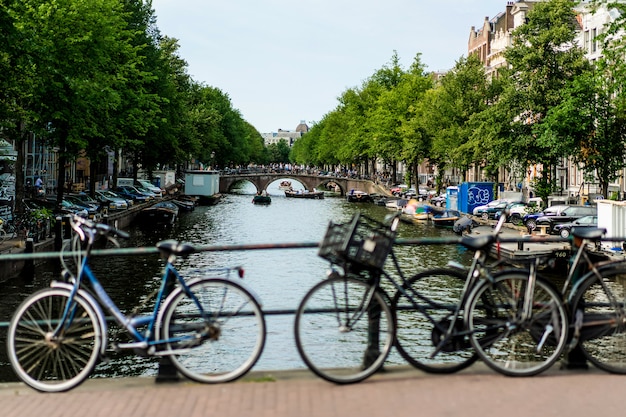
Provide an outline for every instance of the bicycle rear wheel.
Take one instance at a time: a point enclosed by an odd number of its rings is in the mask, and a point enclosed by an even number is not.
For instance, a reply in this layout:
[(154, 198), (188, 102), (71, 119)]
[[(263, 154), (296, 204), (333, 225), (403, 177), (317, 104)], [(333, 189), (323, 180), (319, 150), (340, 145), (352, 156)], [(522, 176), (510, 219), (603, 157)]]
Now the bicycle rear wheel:
[(601, 281), (597, 276), (592, 276), (582, 284), (574, 296), (573, 307), (574, 317), (580, 310), (583, 314), (582, 326), (579, 345), (589, 361), (599, 368), (611, 373), (626, 374), (626, 315), (624, 303), (626, 299), (626, 265), (600, 272), (602, 276)]
[(372, 291), (373, 287), (362, 280), (345, 277), (335, 277), (319, 282), (304, 297), (297, 310), (295, 320), (295, 338), (297, 348), (303, 360), (310, 370), (320, 377), (328, 381), (340, 384), (354, 383), (366, 379), (382, 367), (393, 345), (394, 335), (394, 322), (392, 312), (380, 290)]
[(38, 391), (47, 392), (60, 392), (69, 390), (79, 385), (91, 374), (99, 359), (99, 354), (102, 341), (102, 333), (96, 313), (90, 303), (78, 295), (74, 296), (70, 309), (70, 315), (55, 336), (55, 331), (70, 299), (68, 290), (57, 288), (49, 288), (38, 291), (27, 298), (17, 309), (9, 325), (7, 343), (9, 359), (15, 373), (25, 383)]
[[(448, 341), (442, 338), (454, 321), (455, 331), (465, 331), (465, 325), (463, 321), (462, 310), (457, 317), (453, 319), (457, 306), (461, 301), (466, 278), (465, 274), (455, 270), (445, 269), (434, 269), (417, 274), (406, 282), (402, 291), (398, 291), (393, 298), (392, 307), (396, 317), (396, 347), (403, 358), (416, 368), (432, 373), (453, 373), (468, 367), (479, 358), (473, 349), (467, 333), (450, 337)], [(436, 348), (440, 349), (432, 358)]]
[(551, 367), (559, 358), (567, 342), (568, 317), (558, 292), (550, 283), (537, 276), (532, 296), (532, 305), (527, 318), (523, 318), (525, 296), (529, 278), (528, 273), (514, 271), (504, 273), (495, 277), (494, 282), (486, 281), (476, 288), (469, 298), (466, 313), (466, 320), (471, 336), (471, 343), (483, 361), (494, 370), (508, 376), (529, 376), (537, 374)]
[(163, 309), (162, 332), (161, 338), (168, 339), (167, 349), (172, 352), (171, 359), (176, 368), (189, 379), (203, 383), (218, 383), (232, 381), (246, 374), (254, 365), (262, 353), (266, 337), (265, 319), (260, 306), (255, 297), (243, 287), (233, 281), (217, 278), (209, 278), (192, 283), (189, 288), (190, 294), (182, 290), (170, 294)]

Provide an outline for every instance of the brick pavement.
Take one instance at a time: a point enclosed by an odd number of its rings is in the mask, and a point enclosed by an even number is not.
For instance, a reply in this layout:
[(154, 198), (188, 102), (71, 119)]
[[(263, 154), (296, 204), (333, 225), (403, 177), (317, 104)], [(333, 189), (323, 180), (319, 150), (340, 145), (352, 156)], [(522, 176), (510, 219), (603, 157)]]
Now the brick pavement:
[(308, 371), (268, 372), (254, 372), (233, 384), (203, 385), (185, 381), (170, 383), (155, 383), (153, 378), (105, 379), (92, 379), (68, 393), (56, 394), (42, 394), (16, 383), (0, 384), (0, 414), (4, 417), (106, 417), (143, 416), (158, 417), (201, 416), (310, 417), (422, 416), (541, 417), (557, 416), (578, 417), (617, 415), (622, 412), (623, 389), (626, 385), (626, 376), (611, 375), (595, 369), (568, 371), (553, 369), (539, 376), (528, 378), (510, 378), (494, 373), (480, 363), (465, 371), (452, 375), (429, 375), (410, 368), (394, 368), (358, 384), (338, 386), (316, 378)]

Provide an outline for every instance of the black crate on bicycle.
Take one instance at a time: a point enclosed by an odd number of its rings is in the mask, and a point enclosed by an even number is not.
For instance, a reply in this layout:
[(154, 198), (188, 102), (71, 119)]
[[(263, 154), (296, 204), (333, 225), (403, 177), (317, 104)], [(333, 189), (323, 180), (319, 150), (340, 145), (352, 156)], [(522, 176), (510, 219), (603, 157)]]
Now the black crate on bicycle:
[(346, 263), (356, 264), (363, 267), (373, 269), (382, 269), (386, 259), (391, 249), (396, 236), (395, 227), (393, 229), (386, 225), (368, 217), (357, 213), (350, 222), (341, 224), (330, 222), (319, 249), (318, 255), (334, 264), (342, 265)]

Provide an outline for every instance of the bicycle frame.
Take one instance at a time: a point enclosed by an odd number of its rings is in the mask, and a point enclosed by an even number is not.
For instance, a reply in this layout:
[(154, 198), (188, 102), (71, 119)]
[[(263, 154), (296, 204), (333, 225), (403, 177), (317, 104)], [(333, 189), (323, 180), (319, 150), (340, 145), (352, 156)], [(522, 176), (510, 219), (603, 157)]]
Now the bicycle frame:
[[(93, 296), (80, 294), (92, 303), (103, 329), (103, 350), (107, 343), (106, 322), (101, 306), (111, 313), (117, 323), (131, 335), (135, 342), (117, 344), (117, 348), (124, 349), (134, 348), (141, 349), (149, 349), (148, 354), (156, 354), (155, 346), (181, 341), (181, 338), (169, 339), (160, 339), (155, 338), (160, 309), (174, 282), (178, 282), (181, 289), (193, 299), (201, 314), (205, 315), (202, 306), (193, 293), (189, 289), (188, 285), (171, 263), (172, 259), (168, 259), (165, 266), (160, 286), (156, 297), (156, 301), (151, 314), (134, 317), (129, 317), (123, 314), (107, 293), (87, 263), (89, 256), (84, 256), (81, 263), (80, 272), (73, 285), (60, 285), (70, 290), (69, 301), (66, 305), (58, 327), (54, 332), (55, 337), (59, 334), (65, 322), (66, 326), (73, 321), (72, 310), (73, 305), (71, 301), (76, 295), (85, 290), (81, 290), (81, 283), (83, 279), (87, 280), (93, 292)], [(138, 329), (142, 326), (147, 326), (145, 333)]]
[[(583, 312), (578, 310), (574, 312), (571, 325), (574, 331), (570, 347), (575, 346), (580, 340), (586, 340), (590, 337), (584, 333), (583, 328), (589, 328), (603, 326), (614, 326), (619, 322), (623, 322), (626, 315), (626, 311), (623, 303), (618, 302), (610, 288), (606, 284), (603, 279), (603, 271), (614, 269), (616, 265), (624, 264), (624, 260), (604, 261), (594, 263), (587, 254), (586, 245), (593, 239), (581, 239), (581, 242), (571, 264), (569, 273), (562, 289), (562, 294), (568, 294), (567, 303), (571, 306), (579, 291), (589, 280), (596, 280), (601, 285), (604, 292), (608, 299), (609, 304), (619, 312), (618, 321), (612, 316), (602, 319), (597, 319), (593, 321), (584, 323), (583, 318)], [(579, 267), (586, 264), (589, 268), (589, 272), (585, 273), (574, 282), (575, 275)], [(569, 293), (566, 289), (571, 286)]]
[[(460, 331), (455, 327), (456, 321), (460, 316), (461, 309), (465, 304), (472, 290), (483, 276), (487, 279), (492, 278), (485, 266), (487, 255), (486, 250), (478, 249), (474, 253), (471, 265), (467, 271), (467, 276), (462, 291), (462, 297), (455, 306), (453, 315), (454, 319), (447, 326), (443, 326), (428, 313), (427, 309), (416, 302), (416, 298), (426, 303), (431, 307), (443, 307), (438, 303), (414, 290), (409, 288), (405, 288), (401, 285), (388, 274), (383, 271), (383, 275), (390, 281), (397, 291), (401, 292), (411, 303), (414, 309), (418, 310), (441, 332), (442, 337), (440, 342), (431, 355), (431, 359), (437, 355), (453, 335), (456, 336), (465, 336), (470, 334), (468, 330)], [(392, 249), (390, 253), (395, 269), (398, 273), (403, 283), (407, 282), (402, 270)], [(462, 270), (466, 270), (462, 265), (454, 265), (454, 267)]]

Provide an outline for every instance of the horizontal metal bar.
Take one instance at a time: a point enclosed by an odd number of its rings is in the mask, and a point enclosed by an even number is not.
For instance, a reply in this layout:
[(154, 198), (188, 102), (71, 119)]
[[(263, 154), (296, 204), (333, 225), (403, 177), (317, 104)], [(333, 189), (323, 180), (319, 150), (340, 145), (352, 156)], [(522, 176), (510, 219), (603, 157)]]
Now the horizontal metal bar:
[[(196, 252), (213, 252), (259, 250), (296, 249), (317, 248), (321, 242), (293, 242), (291, 243), (256, 244), (216, 245), (198, 245), (194, 246)], [(461, 244), (468, 237), (446, 237), (442, 238), (412, 238), (396, 239), (394, 245), (415, 245), (420, 246)], [(141, 247), (139, 248), (117, 248), (93, 250), (90, 256), (119, 256), (142, 255), (158, 254), (159, 250), (155, 247)], [(531, 243), (570, 242), (570, 238), (563, 238), (555, 236), (512, 236), (498, 238), (497, 242), (504, 243), (526, 242)], [(0, 255), (0, 262), (36, 259), (54, 259), (60, 256), (60, 252), (18, 253), (4, 254)], [(626, 241), (626, 237), (599, 238), (600, 241)], [(64, 252), (64, 256), (74, 256), (74, 252)]]

